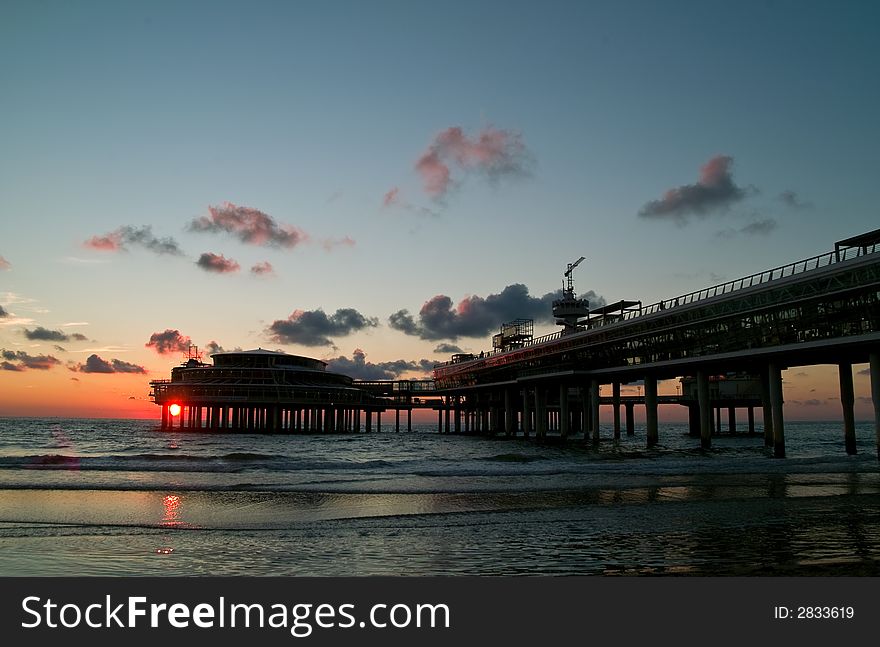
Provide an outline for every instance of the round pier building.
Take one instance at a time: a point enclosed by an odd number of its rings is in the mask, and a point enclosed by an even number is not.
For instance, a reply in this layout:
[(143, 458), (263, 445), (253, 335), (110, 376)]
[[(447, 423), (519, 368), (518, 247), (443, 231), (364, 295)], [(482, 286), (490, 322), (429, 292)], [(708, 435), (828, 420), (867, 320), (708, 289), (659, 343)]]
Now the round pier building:
[(368, 422), (371, 412), (384, 409), (383, 403), (365, 391), (352, 385), (351, 377), (327, 371), (325, 362), (317, 359), (260, 349), (246, 351), (224, 352), (212, 354), (213, 365), (207, 364), (194, 357), (172, 370), (171, 380), (151, 380), (151, 397), (162, 408), (161, 423), (163, 430), (172, 428), (248, 432), (344, 432), (359, 428), (361, 412), (366, 412)]

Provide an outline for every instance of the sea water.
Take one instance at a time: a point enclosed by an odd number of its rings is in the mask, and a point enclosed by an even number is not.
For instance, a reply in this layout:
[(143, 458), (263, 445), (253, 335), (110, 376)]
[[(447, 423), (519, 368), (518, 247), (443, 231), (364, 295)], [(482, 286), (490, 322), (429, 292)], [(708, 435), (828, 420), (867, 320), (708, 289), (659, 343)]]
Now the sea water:
[(713, 575), (815, 574), (880, 574), (880, 482), (873, 423), (857, 424), (857, 455), (846, 455), (840, 422), (786, 422), (787, 459), (774, 459), (759, 435), (719, 435), (705, 452), (682, 424), (661, 425), (659, 446), (646, 450), (644, 428), (615, 442), (606, 424), (598, 447), (577, 438), (539, 445), (534, 439), (438, 434), (436, 425), (415, 425), (410, 433), (384, 426), (381, 433), (314, 435), (219, 434), (160, 430), (156, 421), (0, 417), (0, 575), (329, 575), (690, 574)]

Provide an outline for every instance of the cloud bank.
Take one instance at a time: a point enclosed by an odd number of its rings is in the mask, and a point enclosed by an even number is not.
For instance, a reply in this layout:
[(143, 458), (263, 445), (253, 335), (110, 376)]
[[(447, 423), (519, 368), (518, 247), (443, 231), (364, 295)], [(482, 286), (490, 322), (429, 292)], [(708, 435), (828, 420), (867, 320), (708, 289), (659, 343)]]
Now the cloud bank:
[[(451, 298), (445, 295), (438, 295), (428, 300), (419, 311), (417, 320), (404, 308), (389, 316), (389, 325), (398, 331), (428, 340), (455, 340), (461, 337), (482, 337), (498, 329), (502, 323), (518, 318), (533, 319), (538, 322), (552, 322), (552, 301), (561, 297), (561, 291), (548, 293), (539, 298), (530, 296), (527, 286), (521, 284), (513, 284), (506, 287), (498, 294), (491, 294), (486, 297), (470, 296), (463, 299), (455, 307)], [(590, 302), (592, 308), (606, 303), (594, 292), (590, 291), (578, 295)]]
[(78, 365), (73, 369), (80, 372), (85, 373), (112, 374), (116, 373), (139, 374), (146, 374), (148, 371), (142, 366), (116, 359), (105, 360), (96, 354), (91, 354), (84, 363)]
[[(41, 355), (33, 356), (23, 351), (9, 351), (3, 348), (0, 355), (5, 360), (2, 365), (2, 370), (17, 371), (22, 371), (27, 369), (38, 370), (48, 370), (57, 365), (61, 364), (61, 361), (50, 355)], [(12, 364), (12, 362), (17, 362), (17, 364)]]
[(307, 346), (330, 346), (334, 344), (329, 336), (345, 336), (357, 331), (378, 326), (378, 320), (374, 318), (368, 318), (354, 309), (343, 308), (328, 316), (322, 309), (310, 311), (296, 310), (286, 319), (276, 320), (267, 328), (267, 332), (272, 340), (284, 344), (299, 344)]
[(434, 363), (432, 360), (424, 359), (418, 361), (401, 359), (392, 361), (374, 363), (366, 361), (366, 353), (358, 348), (353, 351), (351, 358), (341, 356), (327, 360), (327, 371), (341, 373), (356, 379), (369, 380), (386, 380), (395, 379), (405, 372), (420, 371), (427, 374), (433, 370)]

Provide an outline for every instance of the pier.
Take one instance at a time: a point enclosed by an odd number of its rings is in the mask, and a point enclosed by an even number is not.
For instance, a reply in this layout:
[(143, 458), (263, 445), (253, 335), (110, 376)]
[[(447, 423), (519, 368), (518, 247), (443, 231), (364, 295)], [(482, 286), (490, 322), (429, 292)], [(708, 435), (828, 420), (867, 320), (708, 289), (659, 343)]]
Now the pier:
[[(763, 412), (764, 440), (776, 457), (785, 457), (782, 369), (819, 364), (838, 365), (845, 451), (855, 453), (852, 364), (869, 362), (878, 449), (880, 459), (880, 256), (877, 252), (880, 230), (837, 242), (833, 251), (646, 306), (639, 301), (624, 300), (592, 310), (574, 294), (570, 272), (581, 260), (569, 265), (562, 298), (553, 305), (561, 331), (536, 338), (505, 334), (504, 325), (488, 353), (457, 355), (434, 369), (436, 388), (450, 399), (458, 431), (460, 417), (479, 428), (545, 437), (554, 415), (559, 417), (558, 428), (563, 437), (580, 430), (591, 442), (599, 442), (600, 386), (609, 384), (617, 402), (622, 384), (643, 383), (648, 448), (659, 441), (657, 381), (685, 376), (691, 386), (691, 428), (704, 448), (711, 447), (713, 427), (719, 428), (718, 403), (713, 401), (710, 384), (731, 373), (751, 376), (760, 385), (757, 400)], [(728, 409), (730, 425), (735, 427), (735, 405)], [(619, 434), (619, 407), (615, 406), (615, 435)]]
[[(634, 407), (645, 407), (647, 448), (659, 444), (659, 404), (687, 406), (690, 432), (703, 448), (711, 448), (712, 436), (723, 432), (725, 413), (727, 432), (737, 433), (737, 411), (745, 411), (747, 433), (755, 434), (755, 409), (761, 409), (763, 440), (776, 457), (785, 457), (782, 371), (791, 367), (829, 363), (838, 366), (845, 452), (856, 453), (852, 364), (868, 362), (880, 459), (880, 252), (880, 230), (836, 242), (833, 251), (645, 306), (638, 300), (624, 300), (594, 308), (574, 292), (572, 272), (585, 258), (570, 263), (564, 275), (562, 298), (552, 304), (561, 331), (534, 338), (532, 320), (518, 319), (501, 325), (490, 350), (475, 354), (460, 353), (435, 366), (433, 380), (358, 380), (328, 371), (321, 360), (262, 350), (213, 354), (213, 367), (194, 357), (172, 371), (172, 379), (151, 381), (153, 400), (162, 407), (162, 427), (253, 432), (381, 432), (383, 412), (395, 415), (385, 427), (400, 431), (402, 412), (411, 431), (413, 409), (435, 409), (439, 433), (520, 435), (543, 440), (554, 434), (563, 440), (579, 436), (590, 443), (600, 443), (599, 407), (611, 405), (613, 438), (634, 434)], [(680, 391), (676, 396), (658, 394), (658, 381), (679, 379)], [(622, 395), (622, 385), (639, 384), (639, 396)]]

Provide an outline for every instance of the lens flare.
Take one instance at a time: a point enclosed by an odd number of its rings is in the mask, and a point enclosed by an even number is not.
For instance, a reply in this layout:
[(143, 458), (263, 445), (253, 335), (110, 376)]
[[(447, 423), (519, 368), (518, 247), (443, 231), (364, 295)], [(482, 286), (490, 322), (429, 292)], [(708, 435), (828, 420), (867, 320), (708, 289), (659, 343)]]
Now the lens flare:
[(175, 403), (176, 404), (171, 404), (169, 407), (169, 412), (171, 416), (177, 416), (181, 413), (181, 409), (180, 405)]

